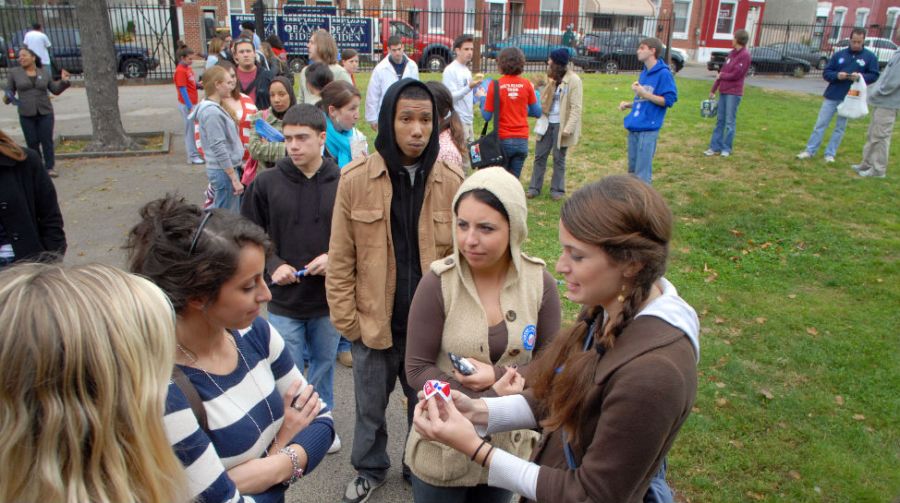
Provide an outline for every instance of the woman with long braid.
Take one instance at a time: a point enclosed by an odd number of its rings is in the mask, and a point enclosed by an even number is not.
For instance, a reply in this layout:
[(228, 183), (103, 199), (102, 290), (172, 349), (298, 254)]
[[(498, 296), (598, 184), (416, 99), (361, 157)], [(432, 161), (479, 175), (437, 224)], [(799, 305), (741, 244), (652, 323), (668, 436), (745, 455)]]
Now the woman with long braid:
[[(473, 462), (489, 468), (487, 484), (517, 492), (527, 500), (560, 503), (579, 501), (641, 502), (647, 496), (657, 501), (672, 501), (672, 495), (665, 483), (665, 458), (692, 407), (696, 396), (699, 322), (694, 309), (678, 296), (674, 286), (664, 278), (673, 218), (662, 197), (648, 185), (630, 176), (612, 176), (578, 190), (563, 206), (559, 229), (562, 252), (555, 269), (564, 277), (568, 299), (584, 306), (575, 326), (559, 334), (530, 368), (524, 393), (496, 398), (472, 399), (454, 389), (450, 402), (436, 397), (420, 401), (415, 410), (414, 428), (425, 438), (441, 442), (465, 454)], [(497, 448), (480, 435), (539, 426), (544, 434), (529, 462)]]

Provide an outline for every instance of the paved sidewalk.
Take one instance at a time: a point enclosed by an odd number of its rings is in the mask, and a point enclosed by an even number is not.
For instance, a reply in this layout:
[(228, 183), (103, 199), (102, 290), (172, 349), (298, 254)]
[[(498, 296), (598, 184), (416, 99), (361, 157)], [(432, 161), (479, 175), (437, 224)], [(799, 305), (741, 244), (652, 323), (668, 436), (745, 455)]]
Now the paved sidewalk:
[[(808, 75), (802, 78), (798, 78), (790, 76), (772, 75), (758, 75), (746, 79), (745, 84), (757, 87), (776, 90), (821, 95), (828, 84), (820, 75)], [(708, 80), (711, 86), (716, 73), (708, 70), (705, 63), (688, 63), (677, 75), (678, 77), (696, 80)]]

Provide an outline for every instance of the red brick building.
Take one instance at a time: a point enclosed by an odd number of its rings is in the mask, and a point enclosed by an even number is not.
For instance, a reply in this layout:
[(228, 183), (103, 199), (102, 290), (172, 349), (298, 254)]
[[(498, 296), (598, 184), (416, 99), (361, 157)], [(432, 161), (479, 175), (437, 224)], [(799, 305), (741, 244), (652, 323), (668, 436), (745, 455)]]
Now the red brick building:
[(694, 61), (708, 61), (711, 52), (726, 49), (730, 49), (734, 31), (744, 29), (751, 33), (751, 41), (756, 40), (759, 23), (762, 22), (765, 8), (765, 0), (662, 0), (659, 16), (666, 18), (674, 13), (673, 46), (686, 50)]
[(900, 0), (834, 0), (827, 2), (818, 2), (817, 6), (815, 24), (824, 32), (824, 36), (831, 42), (848, 37), (853, 27), (864, 27), (868, 29), (870, 37), (878, 37), (890, 39), (900, 45)]

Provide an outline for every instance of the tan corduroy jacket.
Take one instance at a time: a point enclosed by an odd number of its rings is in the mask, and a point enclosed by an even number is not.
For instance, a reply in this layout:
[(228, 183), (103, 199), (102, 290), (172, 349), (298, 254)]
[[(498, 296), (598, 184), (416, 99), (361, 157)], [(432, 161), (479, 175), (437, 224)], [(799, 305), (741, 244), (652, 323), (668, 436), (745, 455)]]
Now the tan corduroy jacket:
[[(579, 76), (571, 70), (568, 70), (563, 78), (561, 83), (560, 114), (560, 125), (557, 143), (558, 147), (570, 147), (577, 144), (580, 136), (581, 129), (583, 102), (583, 93), (582, 82)], [(555, 86), (553, 80), (548, 80), (547, 84), (541, 91), (542, 108), (544, 115), (548, 115), (552, 104), (555, 91)]]
[[(354, 161), (342, 169), (333, 215), (326, 280), (326, 291), (332, 323), (349, 341), (360, 340), (371, 349), (386, 349), (392, 347), (391, 316), (396, 285), (396, 265), (392, 242), (390, 218), (393, 189), (385, 161), (377, 152), (365, 158)], [(428, 271), (431, 262), (452, 252), (452, 200), (464, 177), (461, 169), (436, 161), (426, 180), (424, 198), (418, 225), (420, 263), (423, 273)]]

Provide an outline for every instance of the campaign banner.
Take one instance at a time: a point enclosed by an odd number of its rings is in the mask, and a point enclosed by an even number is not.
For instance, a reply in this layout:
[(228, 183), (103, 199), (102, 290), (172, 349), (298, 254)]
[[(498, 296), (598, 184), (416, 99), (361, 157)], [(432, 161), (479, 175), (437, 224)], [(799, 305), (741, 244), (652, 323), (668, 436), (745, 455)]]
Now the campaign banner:
[[(352, 48), (363, 54), (371, 54), (374, 49), (374, 24), (372, 18), (360, 17), (342, 17), (319, 14), (303, 14), (301, 15), (291, 15), (265, 16), (265, 36), (276, 33), (284, 44), (285, 48), (289, 55), (307, 56), (308, 52), (308, 43), (313, 32), (319, 29), (323, 29), (330, 32), (335, 38), (339, 51), (348, 48)], [(240, 24), (246, 21), (255, 21), (255, 17), (251, 14), (235, 14), (230, 16), (232, 37), (237, 39), (241, 31)]]
[(362, 54), (368, 54), (373, 52), (373, 21), (371, 18), (357, 17), (335, 17), (331, 19), (331, 33), (335, 39), (339, 49), (351, 48)]
[[(241, 31), (241, 23), (248, 21), (255, 23), (255, 15), (251, 14), (233, 14), (230, 16), (231, 34), (233, 39), (238, 39)], [(261, 38), (267, 37), (272, 34), (278, 34), (280, 38), (282, 36), (276, 31), (277, 27), (277, 20), (276, 16), (268, 15), (264, 15), (264, 22), (265, 26), (264, 30), (265, 36)]]
[(333, 6), (319, 6), (293, 5), (288, 4), (283, 6), (283, 15), (314, 15), (337, 16), (337, 7)]
[(288, 53), (292, 55), (308, 55), (308, 44), (313, 32), (319, 29), (330, 31), (331, 23), (330, 24), (331, 17), (322, 15), (304, 15), (300, 16), (279, 16), (278, 21), (279, 35)]

